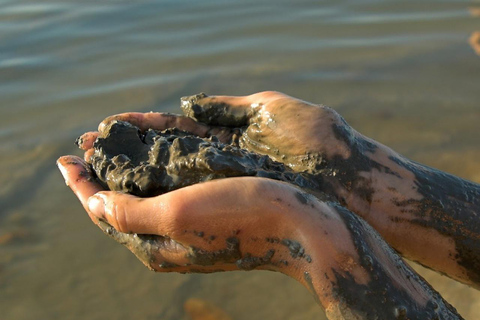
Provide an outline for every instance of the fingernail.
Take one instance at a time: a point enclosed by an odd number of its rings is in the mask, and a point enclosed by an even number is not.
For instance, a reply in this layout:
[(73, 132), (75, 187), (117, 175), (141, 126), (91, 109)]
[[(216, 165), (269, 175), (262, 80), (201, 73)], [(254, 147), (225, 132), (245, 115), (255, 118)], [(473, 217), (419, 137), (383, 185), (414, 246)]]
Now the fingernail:
[(92, 195), (88, 200), (88, 207), (90, 212), (98, 218), (104, 218), (105, 214), (105, 200), (99, 195)]
[(68, 174), (66, 169), (60, 162), (61, 158), (59, 158), (56, 163), (62, 175), (67, 186), (69, 185), (67, 180)]

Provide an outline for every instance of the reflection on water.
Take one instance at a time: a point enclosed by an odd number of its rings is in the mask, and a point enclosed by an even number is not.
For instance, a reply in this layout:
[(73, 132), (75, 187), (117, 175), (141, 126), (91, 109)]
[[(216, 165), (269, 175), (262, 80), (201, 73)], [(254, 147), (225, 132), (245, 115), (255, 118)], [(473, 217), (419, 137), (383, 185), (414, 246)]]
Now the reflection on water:
[[(91, 130), (107, 115), (129, 111), (179, 111), (179, 97), (199, 92), (237, 95), (272, 89), (336, 108), (357, 130), (390, 146), (413, 159), (479, 182), (480, 90), (480, 60), (468, 43), (469, 36), (480, 29), (480, 22), (466, 1), (295, 1), (200, 1), (141, 0), (130, 2), (120, 0), (107, 2), (0, 0), (0, 178), (4, 183), (0, 185), (0, 308), (4, 319), (98, 318), (119, 319), (187, 319), (182, 306), (189, 298), (203, 298), (226, 311), (233, 319), (322, 319), (322, 313), (307, 292), (300, 285), (281, 275), (266, 272), (232, 273), (203, 275), (152, 274), (119, 245), (111, 241), (93, 227), (76, 200), (63, 183), (54, 163), (59, 155), (71, 153), (80, 154), (73, 145), (75, 138), (86, 130)], [(480, 307), (480, 293), (428, 271), (421, 272), (468, 319), (474, 319)]]
[(469, 39), (469, 42), (472, 47), (477, 54), (478, 55), (480, 55), (480, 31), (473, 32)]

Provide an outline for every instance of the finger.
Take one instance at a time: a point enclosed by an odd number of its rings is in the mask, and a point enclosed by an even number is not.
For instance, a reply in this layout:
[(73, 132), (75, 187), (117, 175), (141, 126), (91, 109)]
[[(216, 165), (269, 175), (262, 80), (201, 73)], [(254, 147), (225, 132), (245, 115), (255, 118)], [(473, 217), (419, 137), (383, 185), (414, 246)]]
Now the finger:
[(199, 121), (210, 125), (214, 125), (232, 127), (240, 127), (248, 125), (249, 121), (258, 110), (264, 105), (276, 99), (288, 97), (282, 93), (271, 91), (266, 91), (246, 96), (208, 96), (204, 93), (181, 98), (181, 107), (184, 114)]
[(84, 153), (84, 161), (88, 163), (91, 163), (91, 159), (95, 151), (93, 148), (88, 150)]
[(96, 182), (88, 165), (80, 158), (76, 156), (62, 156), (57, 161), (57, 165), (61, 172), (64, 178), (66, 183), (72, 190), (78, 198), (92, 220), (96, 223), (99, 221), (89, 212), (87, 202), (92, 195), (102, 190), (104, 190), (100, 184)]
[(75, 143), (80, 149), (85, 150), (89, 150), (89, 149), (93, 148), (93, 145), (99, 134), (98, 132), (87, 132), (82, 135), (76, 139)]
[[(189, 186), (154, 197), (148, 198), (141, 198), (118, 192), (101, 192), (96, 194), (88, 200), (88, 206), (91, 213), (100, 218), (105, 220), (119, 231), (168, 236), (176, 240), (185, 238), (184, 231), (192, 229), (193, 224), (197, 230), (202, 231), (216, 229), (216, 236), (226, 236), (230, 229), (252, 222), (243, 213), (247, 211), (252, 219), (267, 215), (265, 208), (267, 202), (258, 200), (258, 195), (269, 198), (281, 196), (287, 199), (291, 199), (290, 190), (287, 184), (281, 184), (282, 189), (274, 191), (271, 186), (273, 180), (248, 177), (222, 179)], [(252, 212), (263, 212), (257, 216)], [(280, 184), (275, 181), (274, 186)], [(215, 227), (211, 223), (215, 221)]]
[(229, 128), (208, 126), (193, 119), (183, 116), (161, 113), (125, 113), (106, 118), (99, 126), (99, 131), (103, 131), (112, 121), (126, 121), (138, 127), (143, 131), (150, 129), (161, 131), (170, 128), (177, 128), (203, 138), (207, 137), (216, 136), (221, 142), (226, 143), (230, 142), (232, 135), (239, 133)]
[(145, 131), (149, 129), (157, 130), (161, 131), (170, 128), (177, 128), (191, 133), (201, 137), (206, 137), (211, 127), (201, 123), (199, 123), (192, 119), (187, 117), (172, 114), (160, 113), (137, 113), (134, 112), (130, 113), (124, 113), (108, 117), (100, 123), (98, 130), (102, 133), (106, 127), (113, 121), (123, 121), (128, 122), (138, 127), (141, 131)]
[(241, 127), (247, 125), (253, 111), (251, 99), (247, 96), (242, 97), (224, 96), (207, 96), (204, 92), (196, 95), (184, 97), (181, 98), (181, 107), (184, 114), (201, 122), (211, 125), (233, 127)]
[(92, 195), (88, 200), (88, 205), (89, 211), (97, 217), (106, 221), (120, 232), (129, 233), (154, 234), (163, 235), (164, 233), (159, 232), (159, 226), (162, 222), (162, 215), (167, 209), (169, 203), (163, 203), (161, 199), (156, 199), (152, 204), (152, 198), (141, 198), (128, 194), (112, 191), (104, 191)]

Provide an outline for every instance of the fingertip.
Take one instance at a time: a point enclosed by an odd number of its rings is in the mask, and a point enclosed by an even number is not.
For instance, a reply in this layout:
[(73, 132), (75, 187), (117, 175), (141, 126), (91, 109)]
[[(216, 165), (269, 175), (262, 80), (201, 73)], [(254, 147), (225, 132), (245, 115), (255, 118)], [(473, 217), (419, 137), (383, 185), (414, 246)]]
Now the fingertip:
[(181, 109), (185, 115), (198, 121), (210, 125), (232, 127), (240, 127), (248, 124), (250, 116), (251, 107), (246, 97), (211, 96), (207, 96), (204, 92), (196, 95), (184, 97), (181, 98)]
[(196, 119), (198, 120), (202, 115), (205, 111), (202, 106), (199, 102), (200, 100), (209, 97), (204, 93), (203, 92), (198, 94), (190, 96), (185, 96), (180, 98), (181, 103), (180, 107), (185, 116)]
[(94, 154), (95, 150), (94, 149), (91, 149), (87, 150), (84, 154), (84, 161), (88, 162), (86, 163), (91, 163), (91, 159)]
[(116, 118), (116, 116), (110, 116), (106, 118), (98, 125), (98, 132), (104, 132), (104, 131), (108, 124), (115, 120)]
[(103, 132), (105, 131), (106, 127), (112, 123), (113, 121), (122, 120), (123, 120), (124, 114), (119, 114), (115, 115), (109, 116), (102, 121), (99, 125), (98, 128), (98, 132), (102, 133)]
[(67, 168), (70, 166), (76, 166), (80, 164), (78, 161), (79, 159), (81, 162), (81, 159), (75, 156), (72, 156), (69, 155), (65, 156), (61, 156), (61, 157), (57, 159), (56, 163), (64, 179), (67, 186), (69, 186), (69, 181), (71, 177), (71, 173), (69, 169)]
[(94, 143), (98, 137), (99, 136), (99, 132), (87, 132), (82, 135), (76, 139), (75, 143), (80, 149), (84, 150), (88, 150), (92, 148)]

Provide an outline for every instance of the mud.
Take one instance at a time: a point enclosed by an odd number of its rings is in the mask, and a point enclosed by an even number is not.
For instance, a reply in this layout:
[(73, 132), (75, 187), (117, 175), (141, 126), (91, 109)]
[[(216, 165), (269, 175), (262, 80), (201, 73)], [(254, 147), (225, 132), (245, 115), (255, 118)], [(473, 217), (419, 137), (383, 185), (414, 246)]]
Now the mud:
[[(405, 264), (401, 259), (384, 241), (377, 232), (361, 219), (347, 209), (336, 204), (332, 203), (352, 235), (352, 239), (359, 257), (365, 257), (358, 262), (369, 273), (371, 280), (366, 284), (358, 284), (350, 272), (331, 269), (335, 276), (332, 281), (334, 296), (340, 303), (339, 311), (348, 313), (348, 317), (352, 314), (362, 319), (462, 319), (455, 309), (447, 302), (423, 279)], [(398, 286), (391, 281), (392, 276), (379, 258), (375, 254), (376, 249), (372, 246), (385, 244), (381, 250), (385, 250), (395, 264), (395, 268), (399, 269), (405, 276), (403, 280), (422, 285), (422, 291), (427, 294), (428, 300), (425, 305), (418, 305), (407, 291)]]
[(155, 253), (160, 251), (166, 239), (164, 236), (153, 235), (130, 234), (119, 232), (109, 224), (102, 220), (99, 220), (98, 225), (103, 232), (119, 243), (124, 245), (149, 269), (153, 271), (157, 270), (159, 268), (171, 268), (177, 266), (162, 261), (158, 261)]
[(476, 284), (480, 283), (480, 225), (477, 218), (477, 210), (480, 206), (480, 190), (477, 184), (459, 178), (432, 168), (419, 166), (414, 163), (395, 158), (390, 159), (415, 174), (415, 186), (423, 198), (419, 200), (393, 201), (393, 204), (399, 207), (409, 207), (409, 213), (414, 214), (416, 218), (410, 220), (410, 222), (429, 229), (433, 229), (454, 240), (457, 254), (454, 258), (465, 270), (472, 283)]
[(298, 242), (294, 240), (287, 239), (283, 239), (280, 243), (288, 248), (290, 254), (292, 258), (296, 259), (305, 258), (305, 260), (309, 263), (313, 262), (310, 256), (311, 255), (306, 254), (304, 249), (302, 245)]
[(196, 119), (201, 122), (210, 124), (211, 125), (233, 127), (240, 127), (244, 126), (248, 123), (249, 115), (244, 111), (249, 109), (247, 108), (232, 108), (229, 104), (217, 102), (213, 104), (208, 104), (204, 103), (200, 106), (197, 101), (208, 96), (204, 93), (200, 93), (198, 94), (181, 98), (181, 106), (182, 110), (186, 116)]
[[(98, 178), (108, 189), (125, 192), (142, 197), (151, 197), (190, 185), (215, 179), (240, 176), (251, 176), (264, 177), (289, 182), (318, 194), (321, 189), (321, 179), (307, 173), (296, 173), (281, 163), (273, 161), (270, 157), (253, 153), (228, 144), (220, 143), (215, 137), (209, 138), (201, 138), (177, 129), (169, 129), (162, 131), (147, 130), (144, 134), (137, 127), (125, 122), (117, 121), (110, 124), (94, 144), (94, 153), (91, 159), (92, 166)], [(325, 194), (319, 198), (329, 198)]]
[(273, 249), (269, 249), (263, 257), (254, 257), (247, 253), (240, 259), (236, 261), (236, 265), (239, 269), (248, 271), (249, 270), (253, 270), (260, 266), (272, 264), (272, 259), (276, 251)]

